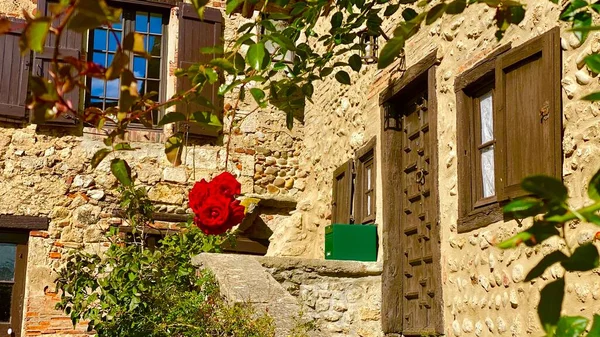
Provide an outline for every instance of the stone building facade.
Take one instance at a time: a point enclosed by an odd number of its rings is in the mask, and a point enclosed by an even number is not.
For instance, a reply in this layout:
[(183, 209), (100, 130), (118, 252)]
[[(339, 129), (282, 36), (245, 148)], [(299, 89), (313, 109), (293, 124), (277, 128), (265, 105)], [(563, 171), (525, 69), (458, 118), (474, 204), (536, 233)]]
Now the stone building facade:
[[(224, 136), (186, 146), (183, 166), (173, 168), (164, 157), (162, 141), (171, 129), (145, 133), (137, 130), (130, 135), (139, 149), (124, 156), (132, 166), (138, 183), (147, 187), (161, 214), (186, 214), (186, 193), (194, 181), (209, 177), (225, 169), (224, 143), (232, 136), (231, 162), (227, 165), (243, 184), (242, 193), (260, 198), (264, 206), (247, 230), (257, 239), (271, 239), (267, 255), (322, 258), (326, 226), (332, 222), (333, 172), (375, 138), (375, 222), (378, 226), (379, 242), (378, 264), (383, 265), (381, 280), (381, 308), (369, 308), (369, 331), (348, 330), (347, 335), (360, 336), (402, 333), (409, 335), (428, 333), (455, 336), (530, 336), (542, 334), (536, 311), (540, 289), (547, 283), (565, 274), (557, 264), (544, 273), (541, 281), (522, 282), (528, 271), (546, 254), (561, 246), (558, 240), (550, 239), (541, 246), (502, 251), (492, 246), (523, 229), (521, 223), (495, 218), (467, 228), (460, 208), (465, 187), (460, 178), (465, 149), (461, 148), (461, 103), (457, 90), (465, 75), (542, 36), (559, 26), (560, 30), (554, 62), (558, 62), (560, 86), (552, 119), (559, 121), (560, 173), (575, 207), (586, 204), (585, 185), (600, 166), (599, 104), (579, 100), (583, 95), (598, 89), (598, 77), (584, 66), (583, 58), (591, 51), (600, 51), (600, 34), (593, 32), (583, 44), (557, 19), (561, 9), (550, 1), (528, 0), (525, 18), (519, 25), (509, 28), (501, 42), (495, 38), (494, 11), (484, 5), (470, 5), (462, 15), (446, 16), (421, 30), (407, 42), (404, 58), (384, 70), (365, 65), (359, 73), (351, 73), (352, 84), (348, 86), (329, 79), (316, 84), (314, 102), (306, 105), (304, 121), (288, 132), (283, 114), (269, 110), (248, 114), (254, 107), (243, 103), (231, 135), (226, 121)], [(51, 336), (80, 335), (84, 327), (73, 328), (69, 319), (53, 309), (57, 296), (53, 288), (54, 272), (69, 249), (102, 250), (102, 232), (110, 225), (121, 221), (113, 216), (117, 198), (113, 189), (116, 183), (105, 162), (94, 171), (88, 166), (93, 154), (101, 145), (101, 139), (88, 129), (79, 134), (73, 130), (5, 120), (0, 127), (0, 162), (2, 170), (0, 189), (0, 214), (48, 218), (48, 227), (29, 232), (25, 295), (23, 303), (22, 336), (46, 335)], [(433, 218), (423, 235), (433, 252), (417, 263), (434, 266), (423, 286), (430, 294), (401, 294), (403, 264), (405, 250), (397, 245), (408, 234), (398, 215), (390, 215), (403, 184), (389, 177), (390, 160), (403, 158), (390, 157), (403, 142), (395, 143), (386, 126), (389, 108), (400, 107), (411, 78), (421, 86), (425, 75), (430, 127), (408, 138), (428, 135), (432, 148), (421, 180), (431, 189), (417, 197), (432, 208), (422, 219)], [(590, 316), (599, 311), (600, 283), (597, 272), (567, 275), (565, 314)], [(318, 286), (319, 274), (314, 282), (310, 272), (298, 267), (303, 282), (289, 283), (294, 277), (273, 269), (273, 276), (309, 307), (323, 306), (331, 294)], [(177, 66), (178, 7), (173, 8), (169, 17), (168, 94), (175, 93), (176, 82), (172, 72)], [(596, 231), (590, 224), (572, 223), (570, 246), (592, 241)], [(35, 1), (5, 1), (0, 1), (0, 11), (12, 16), (36, 7)], [(428, 313), (428, 323), (409, 316), (414, 303), (403, 299), (429, 295), (433, 300), (414, 308)], [(225, 17), (225, 38), (232, 37), (242, 19)], [(346, 311), (336, 311), (332, 304), (320, 313), (327, 317), (340, 314), (340, 323), (348, 320)], [(400, 12), (384, 23), (384, 31), (391, 32), (400, 18)], [(409, 330), (404, 319), (426, 326), (421, 331)], [(342, 333), (337, 319), (330, 333)], [(380, 276), (370, 276), (368, 281), (376, 285)], [(211, 5), (221, 9), (224, 3), (216, 1)], [(344, 284), (330, 279), (327, 283)], [(159, 227), (171, 224), (156, 222)], [(328, 29), (326, 21), (320, 29)]]

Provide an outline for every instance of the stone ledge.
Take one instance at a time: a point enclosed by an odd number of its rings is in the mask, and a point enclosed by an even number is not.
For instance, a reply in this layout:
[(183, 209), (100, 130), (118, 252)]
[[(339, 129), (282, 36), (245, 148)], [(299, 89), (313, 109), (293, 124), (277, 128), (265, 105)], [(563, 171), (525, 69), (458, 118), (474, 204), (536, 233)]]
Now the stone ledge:
[(290, 208), (295, 209), (297, 204), (297, 200), (293, 197), (289, 196), (275, 195), (262, 194), (248, 193), (243, 195), (244, 197), (249, 198), (255, 198), (260, 200), (258, 205), (263, 207), (284, 208)]
[(382, 264), (375, 262), (343, 261), (339, 260), (333, 260), (311, 259), (288, 257), (255, 257), (265, 268), (274, 268), (280, 270), (286, 270), (299, 269), (305, 272), (313, 272), (323, 276), (348, 277), (355, 277), (378, 276), (382, 274)]

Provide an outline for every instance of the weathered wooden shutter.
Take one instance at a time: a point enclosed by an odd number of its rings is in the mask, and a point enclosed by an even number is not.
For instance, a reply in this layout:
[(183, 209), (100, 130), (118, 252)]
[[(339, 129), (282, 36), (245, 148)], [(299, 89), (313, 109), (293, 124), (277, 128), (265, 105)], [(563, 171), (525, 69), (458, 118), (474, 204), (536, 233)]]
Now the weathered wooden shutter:
[[(200, 52), (200, 48), (217, 46), (222, 44), (223, 28), (222, 22), (223, 20), (221, 12), (217, 9), (211, 8), (206, 8), (203, 20), (199, 18), (197, 13), (192, 5), (188, 4), (182, 4), (180, 10), (179, 35), (178, 58), (178, 67), (186, 69), (192, 65), (198, 63), (205, 63), (213, 59), (214, 55), (206, 54)], [(206, 85), (201, 93), (202, 96), (210, 101), (214, 106), (214, 110), (209, 112), (216, 114), (221, 118), (223, 107), (223, 102), (222, 98), (218, 96), (218, 89), (222, 81), (219, 81), (212, 85)], [(221, 130), (217, 128), (205, 128), (195, 123), (189, 123), (186, 127), (185, 123), (180, 123), (178, 129), (182, 131), (188, 130), (190, 136), (217, 136)], [(190, 114), (199, 111), (208, 111), (211, 109), (196, 103), (190, 103), (186, 104), (179, 104), (176, 111), (186, 114)], [(186, 77), (180, 77), (178, 80), (177, 91), (182, 92), (191, 88), (191, 81)]]
[(349, 160), (334, 171), (333, 178), (332, 214), (332, 224), (338, 223), (341, 224), (347, 224), (351, 223), (352, 201), (353, 179), (353, 161)]
[(31, 63), (31, 54), (28, 53), (22, 56), (19, 47), (19, 41), (25, 21), (11, 21), (11, 33), (0, 34), (0, 48), (2, 51), (0, 54), (0, 117), (5, 117), (13, 119), (26, 119), (26, 104), (29, 67)]
[[(46, 40), (43, 53), (38, 53), (34, 54), (34, 66), (31, 73), (36, 76), (44, 76), (48, 79), (56, 44), (56, 38), (53, 34), (49, 34), (49, 36)], [(83, 37), (81, 33), (77, 33), (66, 29), (59, 44), (59, 50), (62, 57), (69, 57), (81, 58)], [(76, 120), (68, 118), (60, 117), (53, 120), (44, 122), (46, 124), (56, 125), (73, 126), (77, 124)], [(65, 96), (65, 99), (71, 101), (75, 109), (79, 108), (80, 98), (80, 92), (75, 90)], [(49, 9), (49, 5), (53, 1), (45, 0), (38, 0), (38, 10), (44, 15), (50, 15)]]
[(525, 194), (520, 187), (521, 180), (529, 175), (540, 174), (552, 176), (560, 179), (562, 168), (561, 141), (561, 94), (560, 81), (561, 63), (559, 30), (558, 27), (500, 56), (496, 64), (495, 127), (497, 131), (497, 149), (495, 154), (496, 176), (496, 190), (499, 201), (520, 196)]

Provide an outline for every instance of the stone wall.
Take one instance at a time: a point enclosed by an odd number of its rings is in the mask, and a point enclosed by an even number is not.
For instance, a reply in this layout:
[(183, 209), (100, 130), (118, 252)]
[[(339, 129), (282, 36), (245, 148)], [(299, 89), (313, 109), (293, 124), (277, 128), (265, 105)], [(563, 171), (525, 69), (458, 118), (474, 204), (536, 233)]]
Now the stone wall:
[(374, 263), (367, 263), (344, 261), (315, 260), (291, 258), (264, 257), (257, 259), (288, 292), (298, 299), (302, 306), (302, 319), (312, 321), (317, 329), (316, 335), (339, 337), (345, 336), (356, 337), (369, 337), (382, 336), (380, 320), (381, 316), (381, 266)]

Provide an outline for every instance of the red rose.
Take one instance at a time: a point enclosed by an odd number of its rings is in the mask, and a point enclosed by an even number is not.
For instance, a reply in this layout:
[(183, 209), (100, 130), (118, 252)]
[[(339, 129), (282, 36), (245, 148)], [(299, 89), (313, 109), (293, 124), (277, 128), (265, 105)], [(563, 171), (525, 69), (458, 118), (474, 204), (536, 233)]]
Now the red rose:
[(199, 182), (196, 182), (193, 187), (189, 194), (189, 205), (196, 214), (196, 210), (200, 208), (205, 201), (209, 194), (210, 184), (203, 179)]
[[(217, 195), (207, 198), (197, 210), (195, 210), (196, 217), (195, 218), (196, 225), (206, 233), (209, 234), (220, 234), (228, 229), (228, 220), (230, 216), (230, 199)], [(223, 231), (222, 228), (226, 228)]]
[(214, 178), (210, 183), (211, 187), (215, 193), (221, 194), (226, 197), (231, 198), (235, 197), (237, 195), (241, 194), (241, 184), (237, 181), (233, 175), (228, 172), (224, 172)]
[(241, 223), (245, 216), (245, 207), (241, 205), (239, 200), (234, 200), (230, 205), (230, 213), (229, 217), (228, 222), (231, 226), (232, 227)]

